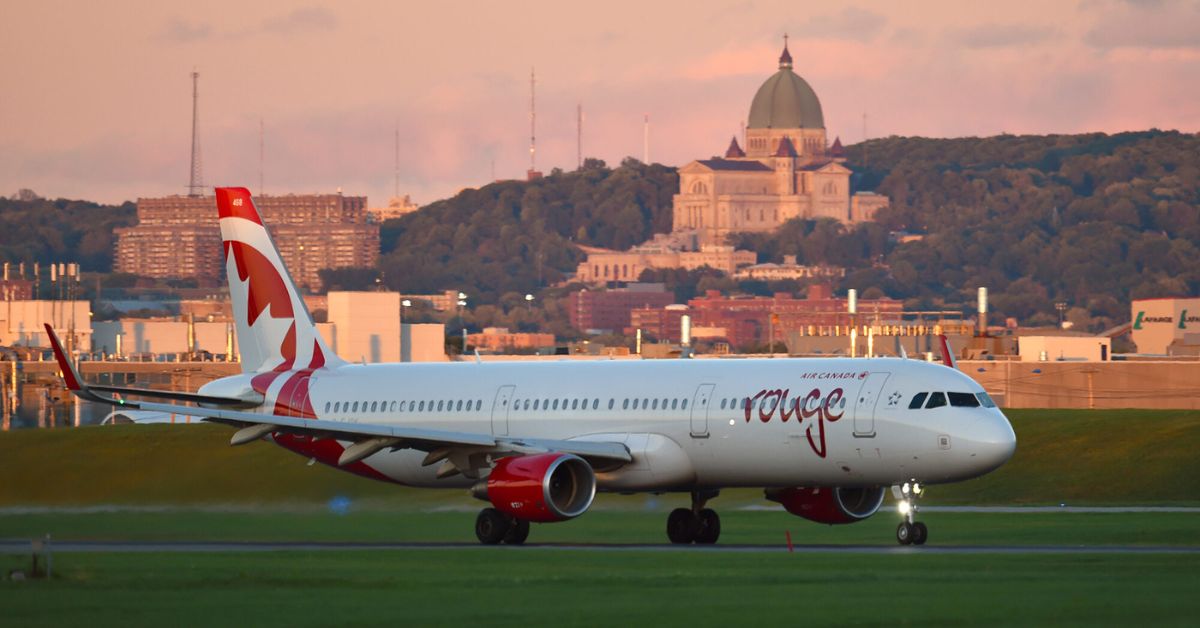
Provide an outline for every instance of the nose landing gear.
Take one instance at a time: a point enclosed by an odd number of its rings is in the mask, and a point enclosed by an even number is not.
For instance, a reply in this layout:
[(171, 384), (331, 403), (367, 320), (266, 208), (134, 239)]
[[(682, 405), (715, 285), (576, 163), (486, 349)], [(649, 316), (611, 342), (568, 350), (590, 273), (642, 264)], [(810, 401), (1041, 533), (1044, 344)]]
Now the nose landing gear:
[(914, 520), (919, 508), (917, 502), (924, 493), (924, 489), (916, 480), (899, 486), (892, 486), (893, 495), (899, 500), (899, 511), (905, 519), (897, 526), (896, 537), (900, 545), (924, 545), (928, 537), (928, 531), (925, 523)]
[(717, 496), (720, 491), (692, 491), (692, 508), (678, 508), (672, 511), (668, 517), (667, 524), (667, 535), (672, 544), (715, 544), (720, 534), (720, 518), (714, 510), (705, 507), (708, 500)]

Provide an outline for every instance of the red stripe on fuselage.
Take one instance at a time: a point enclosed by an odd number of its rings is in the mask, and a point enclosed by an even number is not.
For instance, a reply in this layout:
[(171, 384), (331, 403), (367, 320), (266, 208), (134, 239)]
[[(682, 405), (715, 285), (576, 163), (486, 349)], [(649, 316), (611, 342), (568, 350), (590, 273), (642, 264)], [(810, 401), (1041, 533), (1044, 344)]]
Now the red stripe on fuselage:
[(273, 440), (278, 444), (286, 449), (314, 459), (321, 463), (365, 477), (377, 480), (391, 482), (395, 481), (361, 461), (338, 467), (337, 462), (345, 448), (337, 441), (329, 438), (315, 439), (310, 436), (279, 433), (273, 433)]

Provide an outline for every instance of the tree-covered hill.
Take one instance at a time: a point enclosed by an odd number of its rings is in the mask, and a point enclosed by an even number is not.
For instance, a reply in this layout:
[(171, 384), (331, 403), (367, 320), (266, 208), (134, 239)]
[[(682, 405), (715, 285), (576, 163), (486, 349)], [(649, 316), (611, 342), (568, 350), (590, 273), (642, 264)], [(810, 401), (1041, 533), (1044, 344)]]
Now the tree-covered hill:
[(556, 171), (536, 181), (501, 181), (476, 189), (468, 189), (451, 198), (430, 204), (415, 213), (383, 223), (381, 267), (386, 285), (405, 292), (430, 292), (456, 288), (469, 293), (473, 303), (496, 303), (503, 294), (534, 292), (561, 281), (584, 257), (575, 244), (625, 249), (650, 238), (652, 233), (671, 230), (671, 198), (678, 186), (675, 169), (660, 165), (645, 165), (629, 158), (618, 168), (610, 169), (601, 161), (588, 159), (582, 169), (572, 172)]
[(115, 243), (114, 228), (133, 225), (136, 221), (136, 205), (130, 201), (117, 206), (65, 199), (47, 200), (28, 194), (25, 200), (0, 198), (0, 260), (16, 263), (78, 262), (84, 271), (107, 272), (111, 270)]
[[(842, 287), (878, 287), (890, 295), (928, 306), (971, 302), (977, 286), (989, 286), (996, 313), (1017, 317), (1023, 323), (1057, 321), (1054, 302), (1065, 301), (1080, 321), (1094, 328), (1128, 319), (1130, 298), (1200, 294), (1200, 268), (1196, 264), (1200, 234), (1200, 137), (1174, 132), (1149, 131), (1137, 133), (942, 139), (892, 137), (851, 146), (849, 165), (861, 175), (859, 185), (891, 197), (892, 207), (880, 212), (877, 224), (845, 229), (833, 223), (799, 223), (785, 226), (775, 237), (740, 237), (739, 242), (768, 258), (795, 252), (805, 261), (836, 263), (852, 269)], [(924, 239), (900, 244), (886, 236), (892, 231), (924, 235)]]

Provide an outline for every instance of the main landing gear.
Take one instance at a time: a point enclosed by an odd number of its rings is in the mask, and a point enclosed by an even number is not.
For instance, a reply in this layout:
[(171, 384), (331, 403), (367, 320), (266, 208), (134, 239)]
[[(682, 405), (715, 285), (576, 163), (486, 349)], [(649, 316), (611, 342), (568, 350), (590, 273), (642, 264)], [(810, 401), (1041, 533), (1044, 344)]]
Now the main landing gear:
[(927, 539), (928, 532), (926, 524), (919, 521), (914, 521), (916, 513), (919, 511), (918, 500), (924, 493), (924, 489), (917, 481), (903, 483), (902, 487), (892, 486), (893, 495), (899, 500), (899, 510), (905, 519), (897, 528), (896, 535), (897, 541), (902, 545), (924, 545)]
[(670, 513), (667, 520), (667, 535), (672, 544), (715, 544), (720, 534), (720, 518), (714, 510), (705, 507), (708, 500), (714, 498), (720, 493), (716, 490), (696, 491), (691, 492), (692, 508), (677, 508)]
[(476, 535), (480, 542), (486, 545), (494, 545), (502, 542), (511, 545), (520, 545), (525, 542), (529, 534), (530, 526), (529, 521), (508, 516), (493, 508), (485, 508), (478, 514), (475, 526)]

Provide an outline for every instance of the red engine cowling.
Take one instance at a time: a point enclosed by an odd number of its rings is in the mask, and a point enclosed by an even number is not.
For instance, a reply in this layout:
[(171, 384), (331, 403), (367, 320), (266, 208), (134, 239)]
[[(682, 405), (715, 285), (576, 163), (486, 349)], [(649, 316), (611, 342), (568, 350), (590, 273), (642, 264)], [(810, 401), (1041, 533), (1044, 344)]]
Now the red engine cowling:
[(831, 524), (845, 524), (858, 522), (874, 514), (881, 507), (885, 493), (884, 487), (850, 488), (808, 487), (796, 487), (783, 489), (768, 489), (765, 494), (767, 499), (781, 503), (789, 513), (820, 523)]
[(551, 522), (567, 520), (583, 514), (590, 506), (595, 496), (596, 482), (593, 470), (584, 460), (572, 454), (548, 453), (535, 455), (518, 456), (501, 459), (492, 470), (486, 481), (486, 498), (498, 510), (516, 518), (537, 522)]

